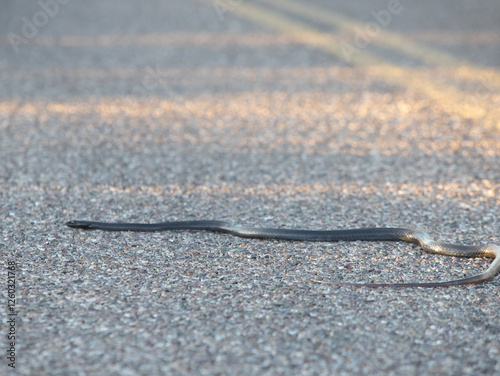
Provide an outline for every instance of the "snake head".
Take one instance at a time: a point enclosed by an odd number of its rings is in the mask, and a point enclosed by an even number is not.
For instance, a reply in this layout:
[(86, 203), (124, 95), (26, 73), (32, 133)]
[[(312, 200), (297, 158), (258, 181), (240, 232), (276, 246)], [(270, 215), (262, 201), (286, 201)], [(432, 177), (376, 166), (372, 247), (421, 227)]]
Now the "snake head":
[(92, 227), (91, 222), (87, 221), (82, 221), (73, 220), (66, 222), (66, 225), (73, 228), (87, 229), (91, 229)]

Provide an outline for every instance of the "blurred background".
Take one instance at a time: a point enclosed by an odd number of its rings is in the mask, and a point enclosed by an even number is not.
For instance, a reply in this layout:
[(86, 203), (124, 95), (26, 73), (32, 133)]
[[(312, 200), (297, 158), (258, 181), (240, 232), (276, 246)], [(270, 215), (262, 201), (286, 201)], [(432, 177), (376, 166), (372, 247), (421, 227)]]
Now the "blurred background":
[(430, 255), (406, 244), (341, 243), (331, 244), (250, 241), (219, 234), (193, 233), (149, 234), (86, 232), (65, 228), (69, 219), (152, 222), (197, 219), (219, 219), (252, 226), (321, 229), (386, 226), (422, 228), (445, 241), (462, 244), (499, 244), (500, 178), (500, 3), (492, 0), (427, 1), (389, 0), (363, 1), (283, 0), (96, 1), (44, 0), (0, 3), (0, 209), (2, 261), (17, 260), (19, 267), (20, 316), (18, 353), (20, 374), (332, 374), (499, 374), (498, 279), (480, 287), (407, 291), (382, 290), (364, 291), (313, 284), (310, 280), (376, 282), (405, 282), (455, 279), (484, 270), (489, 260), (462, 260)]

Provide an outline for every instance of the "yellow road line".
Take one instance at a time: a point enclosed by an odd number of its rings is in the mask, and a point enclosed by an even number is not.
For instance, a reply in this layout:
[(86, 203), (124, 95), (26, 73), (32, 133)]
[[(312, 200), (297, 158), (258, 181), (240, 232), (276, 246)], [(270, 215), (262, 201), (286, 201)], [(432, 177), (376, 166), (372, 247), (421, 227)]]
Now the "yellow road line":
[[(392, 32), (386, 29), (381, 23), (380, 19), (376, 20), (373, 16), (370, 22), (379, 25), (379, 29), (375, 29), (376, 33), (370, 40), (370, 43), (388, 48), (417, 60), (427, 65), (450, 68), (459, 68), (463, 70), (467, 70), (468, 74), (475, 77), (481, 84), (485, 83), (491, 85), (492, 90), (497, 89), (490, 83), (495, 83), (500, 86), (500, 73), (495, 69), (490, 69), (478, 66), (465, 59), (459, 58), (443, 51), (414, 42), (409, 38), (403, 35)], [(369, 22), (360, 22), (347, 16), (339, 14), (324, 8), (294, 0), (264, 0), (268, 3), (276, 7), (316, 21), (322, 22), (333, 26), (341, 32), (353, 34), (361, 32), (365, 35), (371, 32), (366, 30)], [(390, 13), (388, 9), (378, 10), (378, 13), (382, 11), (389, 15), (388, 24), (394, 18), (399, 15)], [(404, 12), (404, 8), (401, 4), (400, 12)]]
[[(475, 101), (470, 101), (470, 96), (454, 87), (439, 84), (427, 79), (414, 69), (397, 66), (391, 62), (360, 49), (358, 53), (347, 56), (338, 39), (333, 34), (321, 32), (306, 24), (266, 8), (243, 1), (234, 5), (230, 11), (256, 23), (290, 35), (299, 42), (311, 47), (315, 47), (334, 56), (344, 62), (367, 68), (369, 72), (385, 80), (396, 83), (402, 87), (413, 89), (425, 95), (436, 102), (444, 111), (465, 118), (481, 119), (486, 125), (494, 125), (500, 128), (500, 109), (486, 104), (479, 104)], [(283, 8), (289, 11), (295, 11), (305, 16), (314, 16), (303, 8), (294, 8), (290, 6), (291, 2), (279, 2)], [(433, 57), (435, 62), (440, 61), (445, 61), (443, 57)], [(211, 0), (203, 0), (203, 1), (211, 3)], [(423, 56), (431, 56), (425, 52)], [(343, 26), (348, 21), (344, 20)]]
[[(380, 28), (370, 40), (371, 43), (387, 47), (419, 60), (422, 62), (430, 65), (452, 67), (466, 66), (480, 68), (466, 60), (458, 58), (445, 52), (413, 42), (410, 38), (405, 36), (389, 31), (374, 18), (370, 21), (379, 24)], [(360, 30), (364, 31), (369, 22), (360, 22), (347, 16), (336, 13), (327, 9), (318, 7), (312, 4), (305, 4), (299, 1), (291, 0), (265, 0), (265, 2), (289, 12), (321, 22), (332, 25), (341, 31), (354, 33)], [(498, 73), (493, 70), (479, 68), (487, 73)], [(391, 19), (399, 16), (396, 14), (390, 14)], [(404, 8), (401, 4), (400, 12), (404, 12)], [(497, 79), (500, 79), (500, 75), (497, 75)]]

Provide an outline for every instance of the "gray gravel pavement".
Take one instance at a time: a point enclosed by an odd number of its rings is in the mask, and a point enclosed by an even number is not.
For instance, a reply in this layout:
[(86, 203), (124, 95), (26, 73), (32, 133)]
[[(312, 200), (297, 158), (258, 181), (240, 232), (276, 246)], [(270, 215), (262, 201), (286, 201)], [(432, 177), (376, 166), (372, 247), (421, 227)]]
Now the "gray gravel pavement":
[[(312, 243), (252, 240), (204, 232), (138, 233), (84, 232), (63, 225), (69, 219), (149, 222), (197, 219), (219, 219), (252, 226), (322, 229), (386, 226), (422, 228), (443, 241), (464, 244), (500, 244), (500, 123), (496, 114), (500, 105), (500, 5), (494, 1), (395, 2), (313, 0), (310, 13), (299, 9), (301, 3), (266, 1), (68, 1), (4, 1), (0, 6), (0, 174), (1, 348), (0, 375), (500, 375), (500, 277), (482, 285), (435, 289), (360, 289), (319, 284), (310, 281), (406, 282), (457, 279), (487, 269), (489, 259), (458, 259), (427, 254), (410, 244), (381, 242)], [(15, 294), (15, 316), (9, 316), (8, 294)], [(6, 337), (15, 334), (14, 352)], [(357, 48), (352, 56), (344, 52), (348, 47)]]

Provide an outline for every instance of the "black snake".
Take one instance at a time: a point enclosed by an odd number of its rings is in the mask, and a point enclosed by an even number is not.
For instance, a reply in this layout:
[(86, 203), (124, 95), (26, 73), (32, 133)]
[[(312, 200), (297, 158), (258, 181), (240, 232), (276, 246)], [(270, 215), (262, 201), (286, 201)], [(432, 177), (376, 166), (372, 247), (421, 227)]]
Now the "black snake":
[(491, 245), (483, 246), (472, 246), (448, 244), (434, 241), (426, 232), (412, 229), (400, 228), (367, 228), (325, 231), (283, 229), (267, 228), (255, 228), (236, 225), (225, 221), (208, 220), (192, 221), (179, 221), (148, 224), (134, 223), (113, 223), (73, 220), (65, 224), (70, 227), (84, 229), (97, 229), (111, 231), (144, 231), (148, 232), (172, 230), (201, 230), (228, 233), (239, 237), (265, 239), (274, 239), (296, 241), (331, 242), (342, 241), (403, 241), (418, 244), (425, 252), (443, 255), (474, 258), (479, 257), (486, 257), (494, 259), (489, 268), (483, 273), (462, 279), (440, 282), (408, 283), (361, 283), (313, 281), (326, 284), (371, 287), (441, 287), (459, 285), (482, 283), (490, 280), (500, 273), (500, 247)]

